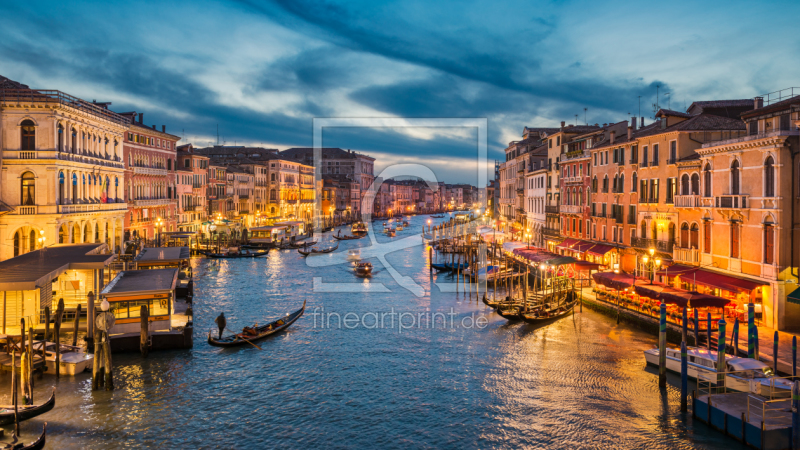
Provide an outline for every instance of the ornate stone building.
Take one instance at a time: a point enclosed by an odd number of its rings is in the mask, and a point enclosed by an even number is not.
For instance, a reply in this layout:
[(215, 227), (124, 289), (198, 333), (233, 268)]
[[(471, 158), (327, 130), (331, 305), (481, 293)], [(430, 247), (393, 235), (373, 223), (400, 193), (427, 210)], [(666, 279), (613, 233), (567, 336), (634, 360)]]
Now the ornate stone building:
[(127, 209), (124, 188), (123, 141), (129, 126), (128, 118), (107, 109), (109, 104), (89, 102), (55, 90), (35, 90), (0, 76), (0, 144), (2, 151), (0, 162), (0, 212), (5, 212), (0, 218), (0, 261), (55, 243), (107, 243), (110, 249), (117, 252), (122, 244), (124, 220)]

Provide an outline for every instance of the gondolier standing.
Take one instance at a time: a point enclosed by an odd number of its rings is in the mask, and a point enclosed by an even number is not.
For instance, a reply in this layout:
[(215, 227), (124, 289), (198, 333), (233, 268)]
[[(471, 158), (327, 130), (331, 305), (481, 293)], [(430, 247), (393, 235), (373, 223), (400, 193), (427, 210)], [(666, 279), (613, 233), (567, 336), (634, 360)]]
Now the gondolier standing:
[(224, 315), (224, 311), (214, 320), (217, 325), (219, 329), (219, 339), (223, 338), (222, 337), (223, 330), (225, 329), (226, 325), (226, 319)]

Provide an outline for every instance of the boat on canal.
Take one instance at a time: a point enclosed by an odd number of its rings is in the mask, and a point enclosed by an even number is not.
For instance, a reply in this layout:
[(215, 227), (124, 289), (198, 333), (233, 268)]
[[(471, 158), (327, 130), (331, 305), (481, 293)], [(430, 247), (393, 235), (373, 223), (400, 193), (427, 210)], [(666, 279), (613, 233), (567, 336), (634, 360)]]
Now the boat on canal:
[(573, 292), (570, 299), (564, 302), (544, 303), (520, 313), (520, 318), (527, 323), (532, 324), (544, 324), (553, 322), (573, 312), (575, 307), (581, 299)]
[[(59, 373), (65, 375), (74, 376), (88, 370), (93, 363), (94, 355), (88, 353), (81, 347), (64, 344), (60, 344), (60, 368)], [(45, 346), (45, 357), (48, 373), (55, 373), (56, 369), (56, 343), (48, 341)], [(34, 348), (41, 349), (41, 341), (34, 341)]]
[(229, 250), (223, 253), (213, 253), (209, 252), (205, 255), (211, 258), (253, 258), (267, 255), (269, 253), (269, 249), (265, 251), (253, 252), (249, 250)]
[[(792, 382), (775, 374), (772, 368), (761, 361), (750, 358), (743, 358), (725, 354), (726, 371), (724, 383), (727, 389), (743, 392), (748, 392), (770, 398), (786, 398), (791, 396)], [(718, 352), (703, 348), (689, 347), (687, 351), (687, 376), (692, 379), (704, 381), (715, 381), (717, 376), (717, 364)], [(667, 370), (679, 374), (681, 373), (681, 353), (680, 349), (667, 348), (666, 363)], [(646, 363), (658, 367), (660, 351), (658, 347), (644, 351)]]
[(362, 222), (358, 221), (360, 222), (355, 222), (351, 227), (351, 232), (355, 234), (358, 233), (366, 233), (368, 232), (368, 228), (366, 224)]
[(445, 264), (435, 263), (430, 263), (430, 267), (431, 267), (436, 270), (441, 272), (446, 271), (450, 271), (450, 270)]
[(278, 248), (282, 250), (299, 249), (299, 248), (308, 247), (317, 244), (317, 241), (311, 241), (307, 242), (288, 242), (280, 245)]
[(304, 256), (316, 255), (323, 254), (331, 253), (339, 248), (338, 242), (337, 245), (326, 249), (321, 249), (313, 248), (309, 250), (304, 250), (298, 249), (298, 253)]
[(347, 235), (341, 236), (333, 235), (333, 238), (337, 240), (357, 240), (362, 238), (366, 236), (366, 234), (363, 234), (359, 235)]
[(217, 339), (212, 336), (213, 330), (209, 332), (208, 339), (208, 343), (213, 346), (224, 347), (231, 347), (240, 346), (260, 340), (287, 328), (303, 315), (306, 305), (306, 300), (300, 309), (281, 318), (262, 326), (255, 325), (252, 327), (248, 327), (240, 333), (225, 336)]
[(43, 425), (43, 429), (41, 435), (34, 441), (29, 444), (25, 445), (24, 443), (20, 442), (18, 437), (14, 435), (14, 440), (11, 442), (6, 442), (0, 441), (0, 450), (40, 450), (45, 447), (46, 439), (46, 433), (47, 421)]
[(355, 271), (357, 275), (364, 276), (371, 275), (373, 268), (372, 264), (369, 262), (358, 262), (355, 268)]
[[(40, 415), (52, 410), (55, 405), (55, 389), (54, 387), (50, 397), (46, 402), (36, 405), (17, 405), (17, 411), (18, 419), (20, 422)], [(13, 405), (2, 405), (0, 408), (0, 425), (6, 425), (13, 424), (15, 420), (14, 418), (15, 414)]]

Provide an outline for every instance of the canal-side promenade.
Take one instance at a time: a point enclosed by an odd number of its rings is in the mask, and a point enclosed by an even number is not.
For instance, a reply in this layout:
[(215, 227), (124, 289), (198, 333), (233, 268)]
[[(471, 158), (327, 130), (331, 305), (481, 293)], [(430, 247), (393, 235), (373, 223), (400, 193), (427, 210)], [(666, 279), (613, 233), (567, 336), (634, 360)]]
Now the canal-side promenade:
[[(34, 389), (39, 399), (53, 385), (58, 386), (59, 400), (52, 412), (21, 424), (25, 432), (48, 422), (48, 441), (52, 448), (139, 448), (145, 446), (180, 448), (307, 447), (352, 448), (356, 447), (415, 448), (527, 446), (557, 448), (684, 448), (737, 449), (743, 447), (679, 412), (678, 379), (671, 376), (666, 390), (659, 390), (657, 376), (645, 366), (642, 351), (654, 345), (654, 336), (587, 309), (542, 328), (506, 322), (477, 300), (474, 293), (443, 292), (436, 285), (454, 281), (451, 275), (429, 273), (425, 246), (416, 246), (386, 255), (388, 263), (426, 289), (420, 298), (395, 284), (389, 272), (378, 264), (372, 279), (356, 279), (350, 266), (309, 267), (296, 251), (272, 251), (267, 258), (219, 261), (196, 257), (190, 261), (195, 277), (194, 316), (197, 330), (192, 350), (151, 353), (146, 360), (135, 354), (115, 355), (116, 391), (92, 391), (88, 374), (55, 380), (47, 375)], [(207, 346), (205, 332), (214, 328), (213, 319), (224, 310), (232, 330), (294, 310), (307, 299), (307, 314), (284, 333), (259, 343), (263, 351), (249, 346), (228, 350)], [(348, 313), (455, 314), (455, 326), (375, 327), (314, 326), (314, 308), (343, 316)], [(313, 291), (315, 276), (326, 282), (385, 284), (391, 292), (325, 293)], [(465, 317), (485, 317), (485, 327), (462, 327)], [(339, 252), (369, 244), (366, 240), (341, 242)], [(413, 218), (409, 235), (420, 233), (423, 216)], [(330, 232), (322, 237), (325, 246), (331, 241)], [(5, 377), (0, 389), (9, 386)]]

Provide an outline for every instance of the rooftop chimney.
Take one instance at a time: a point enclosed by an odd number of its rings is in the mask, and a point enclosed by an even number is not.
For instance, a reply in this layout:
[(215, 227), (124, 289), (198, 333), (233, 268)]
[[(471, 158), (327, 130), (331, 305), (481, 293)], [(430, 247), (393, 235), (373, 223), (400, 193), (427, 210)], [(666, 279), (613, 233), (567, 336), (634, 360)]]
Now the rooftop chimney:
[(627, 128), (627, 139), (629, 142), (632, 138), (632, 126), (629, 125)]
[(764, 107), (763, 106), (763, 97), (755, 97), (754, 100), (754, 108), (757, 109)]
[(635, 116), (633, 116), (631, 120), (631, 125), (634, 131), (635, 130), (636, 130), (637, 125), (637, 121)]
[(156, 126), (154, 123), (152, 126), (153, 131), (154, 130), (156, 130)]
[(565, 126), (565, 121), (562, 121), (561, 124), (561, 129), (563, 130)]
[(612, 130), (610, 132), (610, 143), (613, 144), (614, 144), (616, 131)]
[(165, 125), (162, 125), (162, 132), (165, 133)]
[(139, 113), (139, 123), (142, 124), (143, 124), (143, 113)]
[(645, 125), (645, 119), (643, 116), (640, 118), (641, 122), (641, 127), (642, 129)]

